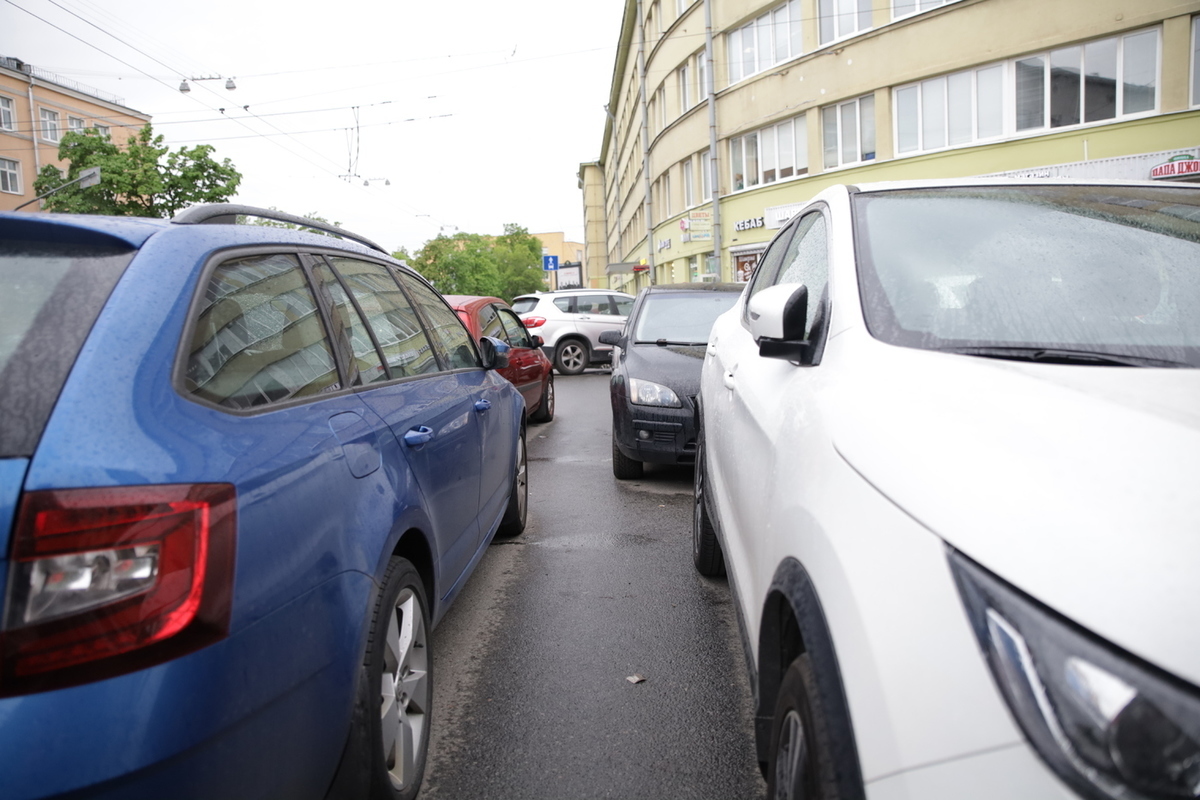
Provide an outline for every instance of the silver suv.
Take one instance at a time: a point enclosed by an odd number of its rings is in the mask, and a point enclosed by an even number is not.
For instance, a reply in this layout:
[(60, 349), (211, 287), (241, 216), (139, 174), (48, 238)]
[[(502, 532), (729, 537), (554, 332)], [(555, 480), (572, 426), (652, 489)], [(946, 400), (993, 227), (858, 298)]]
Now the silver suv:
[(512, 306), (530, 333), (541, 336), (544, 341), (543, 349), (561, 375), (579, 374), (590, 365), (610, 363), (612, 347), (600, 343), (599, 336), (605, 330), (622, 331), (635, 298), (627, 293), (597, 289), (572, 289), (520, 296), (513, 300)]

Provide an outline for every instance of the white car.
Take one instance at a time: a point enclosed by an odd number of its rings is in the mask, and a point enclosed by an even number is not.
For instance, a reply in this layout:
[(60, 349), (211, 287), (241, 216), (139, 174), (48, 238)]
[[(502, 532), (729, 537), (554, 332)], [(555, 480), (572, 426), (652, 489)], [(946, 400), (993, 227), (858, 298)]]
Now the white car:
[(771, 798), (1038, 800), (1045, 798), (1190, 798), (1200, 796), (1200, 322), (1200, 186), (1007, 181), (834, 186), (815, 197), (773, 240), (739, 303), (714, 325), (703, 368), (693, 556), (702, 575), (728, 573), (755, 689), (757, 746)]
[(543, 350), (561, 375), (573, 375), (581, 373), (590, 366), (611, 363), (612, 347), (599, 341), (601, 333), (610, 330), (620, 332), (624, 327), (634, 300), (633, 296), (622, 292), (600, 289), (570, 289), (514, 297), (512, 307), (530, 333), (541, 336), (544, 341)]

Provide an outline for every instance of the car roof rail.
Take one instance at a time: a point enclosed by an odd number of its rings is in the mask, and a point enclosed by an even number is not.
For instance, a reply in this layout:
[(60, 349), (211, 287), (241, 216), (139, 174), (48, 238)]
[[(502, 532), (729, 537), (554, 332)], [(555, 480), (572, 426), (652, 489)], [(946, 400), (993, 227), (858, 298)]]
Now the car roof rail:
[(179, 211), (170, 221), (179, 224), (236, 224), (239, 215), (258, 217), (292, 224), (305, 228), (322, 231), (341, 238), (357, 242), (385, 254), (390, 255), (385, 249), (373, 241), (332, 224), (290, 214), (272, 209), (266, 209), (249, 205), (213, 203), (192, 206)]

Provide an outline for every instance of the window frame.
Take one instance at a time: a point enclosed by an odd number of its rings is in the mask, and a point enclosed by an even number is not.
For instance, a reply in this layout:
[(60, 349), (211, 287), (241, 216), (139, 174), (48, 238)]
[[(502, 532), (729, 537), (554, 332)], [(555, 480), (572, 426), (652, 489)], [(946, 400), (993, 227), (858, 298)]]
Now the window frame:
[(676, 70), (678, 86), (679, 106), (679, 115), (681, 116), (691, 109), (690, 85), (690, 66), (687, 60)]
[[(872, 6), (871, 0), (817, 0), (817, 34), (818, 46), (822, 48), (864, 33), (873, 29)], [(848, 31), (843, 31), (841, 21), (848, 14), (841, 10), (843, 4), (851, 4), (855, 7), (850, 15), (854, 22), (854, 27)], [(833, 33), (829, 38), (825, 38), (825, 27), (827, 19)], [(869, 24), (861, 26), (862, 19), (865, 14), (868, 18)]]
[(44, 107), (39, 107), (39, 133), (42, 140), (56, 144), (61, 141), (62, 131), (60, 122), (61, 117), (58, 111)]
[[(725, 32), (724, 44), (726, 52), (727, 76), (730, 85), (763, 73), (783, 63), (804, 55), (803, 32), (804, 20), (800, 0), (786, 0), (769, 8), (743, 23)], [(778, 48), (781, 41), (787, 42), (786, 53), (781, 55)], [(752, 40), (752, 53), (747, 53), (746, 36)], [(752, 64), (752, 69), (746, 70), (748, 56)], [(780, 19), (782, 12), (786, 12), (786, 19)]]
[[(17, 160), (4, 158), (0, 157), (0, 192), (11, 194), (24, 195), (21, 166), (21, 162)], [(3, 188), (5, 174), (9, 176), (8, 181), (11, 186), (7, 189)], [(4, 168), (6, 164), (11, 164), (13, 168), (9, 169)]]
[[(807, 111), (806, 111), (729, 139), (731, 192), (737, 192), (761, 186), (793, 180), (807, 176), (810, 168), (808, 162)], [(758, 167), (755, 181), (751, 182), (746, 169), (750, 161), (747, 157), (748, 145), (753, 137), (754, 162)], [(790, 164), (785, 164), (782, 157), (783, 150), (779, 145), (785, 128), (790, 132), (785, 135), (790, 144), (791, 152)], [(734, 169), (738, 160), (734, 153), (740, 148), (744, 184), (738, 188)], [(782, 176), (784, 170), (791, 170), (791, 174)], [(774, 173), (768, 180), (768, 171)]]
[[(890, 5), (891, 15), (891, 19), (895, 21), (912, 17), (958, 2), (960, 0), (906, 0), (892, 0)], [(897, 13), (897, 7), (903, 5), (910, 5), (914, 6), (914, 10), (904, 13)], [(921, 7), (928, 3), (929, 7)]]
[(87, 127), (84, 118), (68, 115), (67, 120), (67, 132), (82, 132)]
[[(1189, 108), (1195, 108), (1200, 107), (1200, 14), (1192, 18), (1190, 65)], [(1161, 68), (1161, 52), (1160, 54), (1160, 70)]]
[(15, 100), (5, 95), (0, 95), (0, 130), (11, 131), (16, 131), (16, 121)]
[[(851, 99), (820, 107), (821, 119), (822, 150), (824, 157), (822, 163), (825, 171), (853, 167), (876, 162), (878, 152), (878, 132), (875, 126), (874, 94), (870, 93)], [(855, 144), (857, 159), (852, 161), (844, 160), (846, 143), (843, 120), (845, 111), (849, 106), (854, 106), (855, 124)], [(871, 158), (865, 158), (866, 151), (863, 145), (864, 117), (862, 110), (862, 101), (871, 100), (871, 127), (874, 137), (875, 149), (871, 150)], [(829, 164), (830, 142), (826, 138), (828, 134), (826, 114), (832, 111), (836, 122), (836, 149), (837, 163)]]

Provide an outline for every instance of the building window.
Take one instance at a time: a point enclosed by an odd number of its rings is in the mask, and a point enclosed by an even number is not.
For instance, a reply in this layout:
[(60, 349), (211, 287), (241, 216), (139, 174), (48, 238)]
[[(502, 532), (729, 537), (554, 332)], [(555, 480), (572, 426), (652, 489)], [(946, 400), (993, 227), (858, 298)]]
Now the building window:
[(956, 1), (957, 0), (893, 0), (892, 9), (892, 17), (894, 20), (937, 8)]
[(871, 0), (818, 0), (819, 34), (819, 42), (822, 46), (834, 41), (868, 30), (872, 27), (872, 18)]
[(111, 135), (109, 126), (95, 124), (93, 127), (101, 136), (109, 139)]
[(41, 108), (40, 113), (42, 137), (46, 141), (57, 142), (61, 139), (60, 128), (60, 118), (58, 112), (49, 109)]
[(808, 170), (807, 153), (807, 129), (806, 116), (801, 115), (730, 140), (732, 175), (734, 190), (770, 183), (807, 174)]
[(679, 113), (682, 115), (691, 107), (690, 79), (690, 70), (686, 63), (677, 70), (680, 107)]
[(0, 191), (7, 193), (20, 194), (22, 193), (21, 183), (20, 179), (19, 162), (10, 159), (0, 158)]
[(701, 201), (706, 201), (712, 199), (711, 180), (710, 182), (711, 166), (710, 151), (706, 149), (700, 153), (699, 159), (700, 165), (700, 193)]
[(85, 121), (81, 118), (69, 116), (68, 119), (68, 131), (83, 131), (85, 127)]
[(707, 60), (705, 51), (701, 51), (695, 55), (697, 79), (697, 102), (701, 102), (707, 98), (709, 91), (707, 76)]
[(1015, 127), (1017, 132), (1048, 127), (1053, 128), (1104, 121), (1127, 115), (1154, 111), (1157, 106), (1158, 31), (1152, 30), (1084, 43), (1015, 61)]
[(1004, 134), (1004, 64), (990, 66), (939, 77), (897, 89), (895, 95), (895, 109), (898, 153), (931, 150), (999, 137)]
[(683, 180), (684, 208), (690, 208), (696, 204), (694, 192), (694, 169), (692, 159), (688, 158), (680, 163)]
[(1192, 45), (1191, 93), (1191, 104), (1194, 106), (1200, 106), (1200, 16), (1193, 18)]
[(726, 34), (726, 50), (729, 67), (729, 82), (733, 83), (763, 71), (779, 63), (802, 55), (802, 45), (800, 0), (790, 0), (750, 22)]
[(665, 99), (665, 92), (664, 87), (660, 86), (656, 92), (655, 99), (655, 104), (658, 111), (659, 131), (665, 130), (667, 126), (667, 111)]
[(824, 166), (827, 169), (869, 161), (875, 159), (875, 141), (874, 98), (872, 94), (848, 102), (821, 108)]
[(11, 98), (0, 96), (0, 129), (12, 131), (15, 127), (14, 104)]
[(672, 206), (670, 173), (668, 171), (662, 176), (661, 189), (662, 206), (663, 210), (662, 219), (672, 216)]
[(676, 0), (676, 13), (677, 17), (682, 16), (690, 6), (694, 0)]
[(895, 89), (896, 151), (901, 154), (955, 147), (1019, 133), (1108, 121), (1120, 116), (1153, 112), (1157, 106), (1158, 56), (1158, 31), (1150, 30), (1077, 45), (911, 84)]

